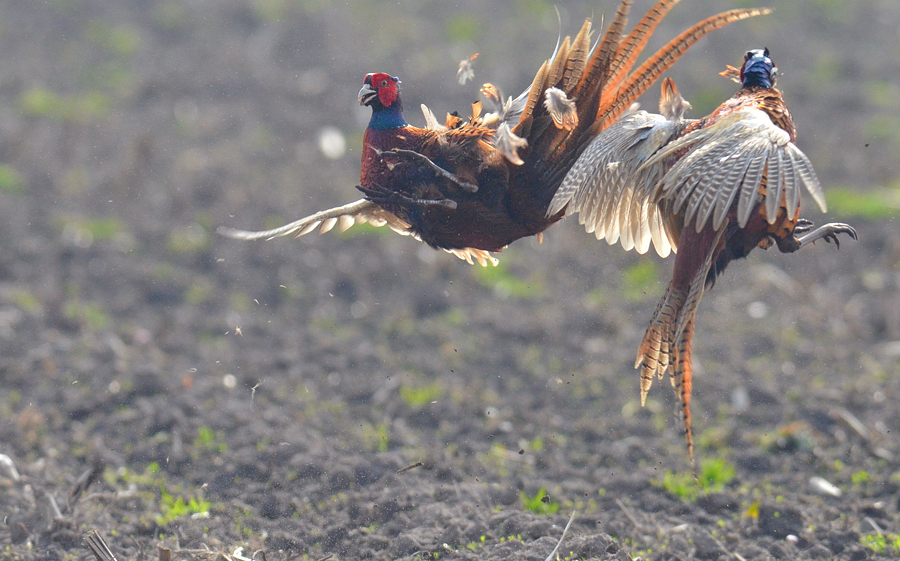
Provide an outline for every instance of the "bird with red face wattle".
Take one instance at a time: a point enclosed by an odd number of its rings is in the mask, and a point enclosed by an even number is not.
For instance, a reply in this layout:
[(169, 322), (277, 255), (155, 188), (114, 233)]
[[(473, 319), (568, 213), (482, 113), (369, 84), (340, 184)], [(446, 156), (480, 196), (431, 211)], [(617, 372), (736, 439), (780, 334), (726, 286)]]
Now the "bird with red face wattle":
[(256, 232), (220, 228), (220, 233), (238, 239), (261, 239), (348, 227), (359, 222), (384, 225), (472, 262), (497, 263), (492, 255), (519, 238), (540, 234), (564, 215), (560, 213), (548, 215), (547, 210), (558, 187), (585, 147), (607, 126), (613, 122), (701, 37), (732, 22), (771, 12), (766, 9), (731, 10), (703, 20), (668, 43), (633, 72), (635, 62), (662, 18), (679, 0), (659, 0), (626, 36), (625, 31), (631, 0), (622, 1), (606, 32), (593, 42), (591, 19), (586, 20), (576, 37), (560, 40), (551, 58), (542, 64), (530, 86), (519, 97), (502, 102), (495, 87), (486, 84), (482, 91), (499, 106), (496, 112), (482, 114), (480, 103), (473, 105), (473, 115), (467, 122), (451, 113), (441, 124), (425, 106), (426, 127), (412, 127), (404, 117), (398, 78), (385, 73), (367, 74), (358, 99), (373, 111), (364, 139), (359, 190), (365, 195), (365, 199), (314, 214), (274, 230)]
[(364, 136), (359, 190), (365, 194), (368, 201), (387, 211), (407, 224), (410, 233), (433, 247), (470, 252), (472, 248), (489, 252), (498, 251), (514, 239), (526, 235), (510, 218), (502, 202), (509, 185), (508, 160), (493, 142), (497, 131), (486, 125), (480, 117), (478, 106), (473, 107), (473, 119), (467, 123), (450, 118), (450, 126), (436, 124), (429, 115), (429, 126), (422, 128), (412, 127), (404, 119), (398, 87), (400, 80), (383, 73), (367, 74), (358, 96), (361, 104), (371, 107), (372, 115)]
[(598, 135), (571, 170), (550, 206), (549, 212), (577, 213), (589, 230), (613, 243), (621, 236), (623, 245), (645, 250), (651, 240), (659, 249), (671, 247), (677, 251), (672, 281), (661, 299), (640, 346), (635, 367), (640, 369), (642, 404), (655, 376), (662, 377), (667, 368), (681, 406), (687, 442), (693, 467), (693, 446), (690, 405), (692, 389), (692, 342), (697, 308), (705, 290), (709, 290), (731, 261), (745, 257), (753, 249), (774, 246), (788, 254), (820, 239), (839, 245), (838, 235), (845, 234), (856, 240), (856, 231), (847, 224), (833, 223), (814, 228), (811, 222), (800, 218), (800, 192), (804, 187), (824, 212), (825, 202), (821, 186), (808, 158), (796, 147), (796, 128), (780, 91), (774, 87), (777, 69), (766, 48), (747, 51), (741, 69), (723, 72), (740, 82), (740, 90), (705, 118), (685, 121), (680, 114), (650, 116), (641, 112), (628, 116)]

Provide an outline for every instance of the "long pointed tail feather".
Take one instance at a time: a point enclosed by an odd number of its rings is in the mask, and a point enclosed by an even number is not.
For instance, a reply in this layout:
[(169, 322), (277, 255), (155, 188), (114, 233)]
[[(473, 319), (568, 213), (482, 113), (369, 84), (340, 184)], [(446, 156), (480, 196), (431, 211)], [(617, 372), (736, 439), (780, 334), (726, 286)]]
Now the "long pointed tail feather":
[(697, 41), (711, 32), (731, 23), (752, 17), (768, 14), (773, 10), (766, 8), (738, 9), (721, 13), (706, 19), (693, 26), (671, 41), (641, 65), (624, 84), (608, 107), (601, 106), (595, 125), (596, 133), (605, 128), (606, 123), (613, 122), (669, 68)]
[[(707, 231), (694, 235), (692, 226), (688, 228), (687, 241), (691, 242), (676, 259), (676, 269), (674, 277), (661, 300), (647, 330), (638, 353), (635, 368), (640, 368), (641, 400), (643, 405), (655, 375), (660, 377), (670, 367), (670, 380), (680, 404), (685, 434), (692, 470), (694, 469), (694, 451), (690, 405), (692, 390), (692, 367), (691, 354), (696, 312), (704, 292), (707, 276), (727, 226), (727, 222), (716, 232)], [(688, 283), (684, 269), (691, 269)], [(702, 255), (702, 262), (696, 259), (697, 254)], [(695, 252), (694, 256), (689, 255), (691, 251)]]
[(607, 74), (611, 63), (619, 47), (621, 37), (627, 22), (632, 0), (622, 0), (613, 19), (587, 63), (583, 76), (575, 90), (575, 96), (581, 101), (583, 114), (579, 113), (579, 118), (584, 122), (590, 122), (595, 115), (586, 113), (599, 99), (606, 82)]
[(665, 16), (680, 0), (659, 0), (636, 25), (632, 31), (622, 43), (610, 67), (608, 81), (602, 97), (601, 106), (608, 105), (616, 93), (620, 84), (630, 72), (637, 58), (643, 50), (659, 23)]
[(681, 413), (684, 431), (692, 472), (696, 475), (694, 455), (694, 445), (692, 431), (692, 421), (690, 407), (692, 391), (692, 378), (693, 374), (691, 353), (695, 321), (695, 311), (685, 315), (687, 318), (685, 326), (677, 338), (673, 352), (674, 361), (672, 367), (671, 378), (675, 393), (681, 405)]

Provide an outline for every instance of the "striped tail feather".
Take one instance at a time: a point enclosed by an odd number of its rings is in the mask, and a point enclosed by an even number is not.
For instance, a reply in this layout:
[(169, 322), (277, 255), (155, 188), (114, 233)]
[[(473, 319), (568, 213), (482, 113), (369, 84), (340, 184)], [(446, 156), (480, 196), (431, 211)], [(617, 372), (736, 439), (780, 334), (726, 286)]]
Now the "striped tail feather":
[[(727, 226), (727, 221), (720, 229), (714, 232), (707, 228), (699, 234), (693, 234), (693, 228), (687, 228), (683, 240), (686, 244), (676, 258), (676, 271), (674, 277), (660, 301), (640, 346), (635, 365), (640, 370), (641, 402), (643, 406), (655, 375), (660, 378), (669, 369), (670, 380), (681, 406), (681, 412), (692, 470), (696, 475), (690, 406), (693, 374), (691, 355), (696, 313), (705, 290), (707, 276)], [(682, 282), (688, 275), (678, 273), (698, 262), (690, 256), (691, 251), (704, 255), (703, 259), (691, 274), (689, 283)]]
[(629, 74), (636, 60), (646, 46), (659, 23), (665, 16), (680, 0), (659, 0), (636, 25), (622, 43), (610, 67), (608, 83), (602, 94), (601, 107), (608, 105), (617, 94), (619, 86)]
[(773, 10), (766, 8), (758, 9), (739, 9), (727, 11), (708, 18), (696, 24), (668, 43), (642, 64), (623, 84), (609, 104), (602, 104), (592, 131), (596, 134), (611, 122), (615, 121), (641, 95), (697, 41), (711, 32), (734, 22), (752, 17), (769, 14)]
[(675, 326), (688, 294), (671, 283), (660, 301), (640, 346), (634, 368), (640, 368), (641, 388), (641, 405), (645, 405), (647, 395), (652, 385), (654, 377), (661, 378), (666, 371), (670, 361), (670, 352), (674, 338)]
[(677, 337), (673, 352), (673, 361), (670, 376), (677, 397), (681, 405), (681, 414), (683, 422), (684, 431), (692, 472), (696, 475), (696, 470), (694, 458), (694, 447), (690, 406), (692, 391), (692, 339), (694, 331), (696, 311), (684, 315), (688, 318), (685, 323), (685, 327)]

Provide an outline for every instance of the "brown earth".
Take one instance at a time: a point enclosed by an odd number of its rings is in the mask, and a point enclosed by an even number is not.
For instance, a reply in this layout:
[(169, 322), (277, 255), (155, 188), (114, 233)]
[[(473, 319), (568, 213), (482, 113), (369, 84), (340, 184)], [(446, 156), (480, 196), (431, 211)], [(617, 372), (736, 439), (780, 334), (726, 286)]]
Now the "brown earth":
[[(517, 93), (552, 47), (558, 29), (552, 5), (544, 2), (337, 3), (278, 0), (54, 1), (0, 3), (0, 453), (10, 456), (21, 477), (0, 473), (0, 559), (86, 559), (83, 535), (98, 530), (119, 559), (148, 559), (167, 547), (177, 559), (237, 558), (236, 549), (252, 559), (546, 559), (573, 510), (577, 513), (558, 555), (568, 559), (900, 559), (900, 240), (894, 188), (875, 188), (896, 180), (898, 94), (895, 67), (900, 10), (895, 3), (776, 2), (776, 16), (732, 26), (699, 44), (671, 73), (700, 115), (728, 96), (732, 85), (715, 74), (749, 48), (768, 44), (780, 66), (802, 141), (828, 189), (852, 193), (826, 218), (853, 220), (861, 239), (835, 248), (822, 243), (792, 256), (760, 251), (732, 267), (702, 303), (696, 344), (695, 429), (707, 485), (701, 493), (690, 477), (671, 390), (658, 382), (642, 409), (632, 359), (672, 264), (597, 243), (572, 221), (550, 229), (542, 245), (523, 239), (501, 254), (501, 268), (481, 269), (391, 233), (373, 230), (252, 244), (226, 240), (211, 234), (218, 225), (258, 228), (355, 199), (360, 137), (368, 115), (354, 98), (365, 71), (383, 70), (402, 75), (407, 106), (465, 110), (478, 88), (455, 83), (457, 61), (479, 50), (475, 75)], [(716, 1), (678, 5), (660, 31), (658, 46), (701, 17), (727, 7)], [(565, 29), (575, 29), (584, 15), (611, 11), (609, 4), (567, 3), (560, 6)], [(317, 145), (326, 126), (345, 136), (348, 153), (329, 161)], [(841, 496), (829, 495), (816, 476), (836, 486)]]

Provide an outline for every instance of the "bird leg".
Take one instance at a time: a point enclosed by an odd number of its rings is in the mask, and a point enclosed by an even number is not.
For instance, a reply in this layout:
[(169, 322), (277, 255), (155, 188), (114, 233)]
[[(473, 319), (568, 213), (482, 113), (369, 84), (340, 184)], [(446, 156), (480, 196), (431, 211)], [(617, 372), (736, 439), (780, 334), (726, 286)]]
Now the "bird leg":
[(389, 156), (404, 157), (420, 160), (433, 170), (439, 177), (443, 177), (454, 183), (464, 190), (470, 193), (476, 193), (480, 187), (475, 184), (465, 180), (439, 166), (426, 156), (418, 152), (404, 149), (395, 149), (383, 151), (373, 147), (378, 155), (382, 157)]
[(457, 206), (456, 201), (449, 199), (425, 199), (408, 196), (377, 184), (365, 187), (361, 186), (355, 187), (359, 190), (366, 196), (366, 199), (383, 207), (399, 206), (404, 207), (414, 205), (428, 207), (440, 207), (452, 210), (456, 210)]
[(834, 242), (837, 248), (840, 248), (839, 234), (846, 234), (854, 240), (858, 240), (858, 236), (854, 227), (844, 223), (828, 223), (813, 229), (814, 224), (810, 221), (805, 219), (799, 219), (794, 228), (792, 237), (778, 240), (776, 242), (780, 251), (784, 253), (791, 253), (797, 251), (802, 247), (823, 238), (828, 243)]

